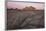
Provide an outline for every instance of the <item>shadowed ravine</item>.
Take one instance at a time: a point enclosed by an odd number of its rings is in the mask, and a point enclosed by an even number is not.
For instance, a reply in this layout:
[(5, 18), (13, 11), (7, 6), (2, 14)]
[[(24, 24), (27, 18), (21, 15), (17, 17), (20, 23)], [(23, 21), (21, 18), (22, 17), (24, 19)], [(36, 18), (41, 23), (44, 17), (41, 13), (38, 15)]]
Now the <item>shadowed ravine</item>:
[(7, 28), (8, 30), (17, 29), (29, 29), (40, 28), (44, 28), (44, 10), (37, 10), (25, 11), (20, 11), (12, 10), (8, 10), (7, 13)]

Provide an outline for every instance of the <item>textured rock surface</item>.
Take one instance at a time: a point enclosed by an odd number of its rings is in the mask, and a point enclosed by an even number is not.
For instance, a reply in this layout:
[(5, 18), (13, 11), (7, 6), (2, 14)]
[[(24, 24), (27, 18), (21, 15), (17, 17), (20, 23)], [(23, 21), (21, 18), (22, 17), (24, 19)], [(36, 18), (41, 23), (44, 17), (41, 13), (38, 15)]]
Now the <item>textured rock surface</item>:
[(18, 11), (12, 10), (8, 10), (7, 17), (7, 29), (26, 29), (39, 28), (44, 28), (44, 11), (42, 10), (28, 11)]

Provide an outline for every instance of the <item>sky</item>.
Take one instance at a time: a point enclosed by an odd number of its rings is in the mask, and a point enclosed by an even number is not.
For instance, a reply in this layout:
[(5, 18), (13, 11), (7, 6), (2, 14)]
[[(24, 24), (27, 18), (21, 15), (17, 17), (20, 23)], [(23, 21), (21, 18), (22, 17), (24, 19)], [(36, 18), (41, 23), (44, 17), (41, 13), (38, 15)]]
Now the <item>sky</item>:
[[(26, 7), (32, 6), (36, 8), (37, 9), (44, 9), (44, 4), (38, 3), (30, 3), (18, 2), (7, 2), (7, 6), (8, 8), (12, 8), (16, 9), (14, 8), (22, 9)], [(36, 2), (44, 2), (44, 0), (39, 0), (41, 1), (35, 0), (33, 1)], [(14, 0), (9, 0), (12, 1), (16, 1)], [(23, 1), (25, 0), (22, 0)], [(28, 1), (29, 0), (27, 0), (27, 1)], [(19, 0), (19, 1), (20, 1), (20, 0)]]

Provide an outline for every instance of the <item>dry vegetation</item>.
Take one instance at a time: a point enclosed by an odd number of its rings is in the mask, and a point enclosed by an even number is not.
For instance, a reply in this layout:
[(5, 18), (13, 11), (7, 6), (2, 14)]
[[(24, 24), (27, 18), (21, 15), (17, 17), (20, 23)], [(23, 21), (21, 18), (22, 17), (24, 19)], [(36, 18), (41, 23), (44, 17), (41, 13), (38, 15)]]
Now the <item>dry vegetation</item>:
[(11, 7), (11, 9), (7, 9), (7, 29), (26, 29), (39, 28), (44, 28), (44, 10), (35, 10), (37, 9), (31, 6), (30, 7), (26, 7), (23, 9), (22, 10), (17, 8), (16, 9), (12, 9)]

